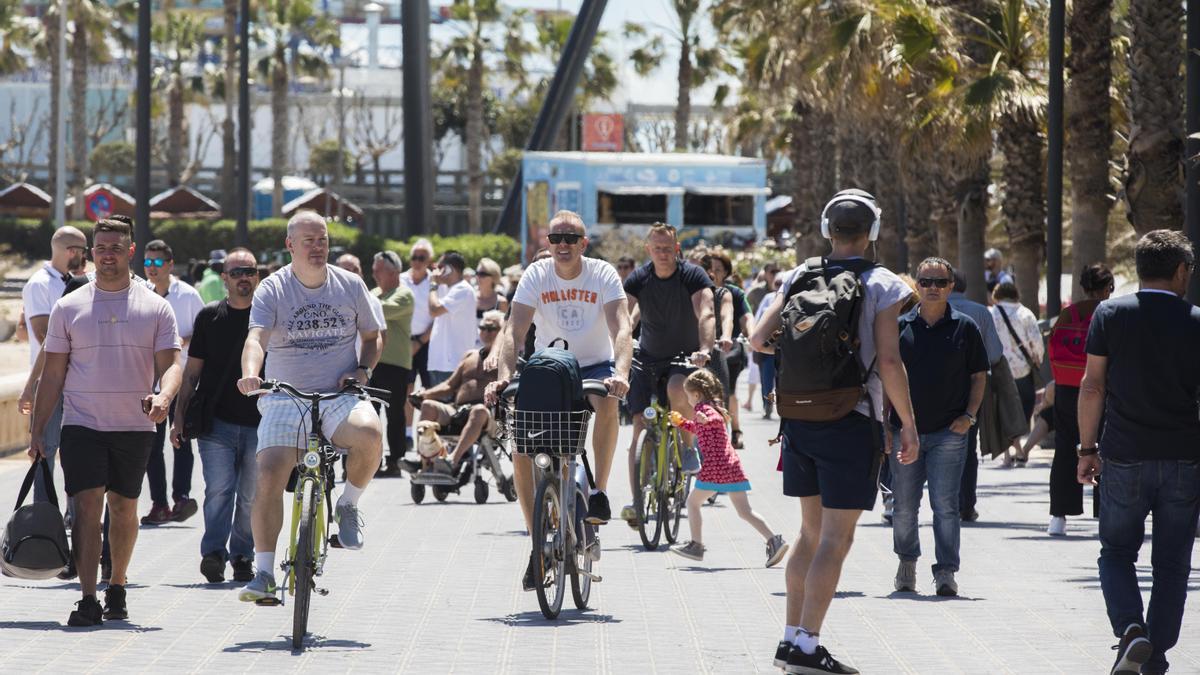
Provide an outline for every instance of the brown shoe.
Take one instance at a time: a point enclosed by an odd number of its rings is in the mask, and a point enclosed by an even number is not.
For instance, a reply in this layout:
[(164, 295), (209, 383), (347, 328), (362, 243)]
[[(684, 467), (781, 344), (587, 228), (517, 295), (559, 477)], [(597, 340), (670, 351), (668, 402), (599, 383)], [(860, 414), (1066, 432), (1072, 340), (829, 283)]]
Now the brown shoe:
[(156, 525), (168, 522), (172, 519), (172, 511), (164, 504), (154, 504), (149, 514), (143, 517), (140, 521), (142, 525)]
[(170, 521), (182, 522), (195, 515), (198, 511), (198, 504), (196, 500), (189, 497), (176, 500), (173, 508), (170, 513)]

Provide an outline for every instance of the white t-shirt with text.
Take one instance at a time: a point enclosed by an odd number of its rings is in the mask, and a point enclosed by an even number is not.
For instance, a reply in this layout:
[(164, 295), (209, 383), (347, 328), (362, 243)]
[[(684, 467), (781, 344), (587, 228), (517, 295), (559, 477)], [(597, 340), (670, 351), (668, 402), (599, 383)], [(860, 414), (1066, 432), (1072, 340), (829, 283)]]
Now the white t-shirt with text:
[(574, 279), (566, 280), (558, 276), (552, 259), (545, 259), (534, 263), (522, 274), (513, 302), (534, 308), (535, 347), (540, 350), (557, 338), (565, 339), (582, 368), (614, 360), (614, 348), (604, 309), (609, 302), (627, 299), (618, 274), (610, 263), (598, 259), (584, 257), (582, 272)]
[(476, 297), (472, 286), (464, 279), (448, 288), (441, 286), (437, 289), (438, 299), (449, 312), (434, 319), (428, 347), (428, 367), (429, 371), (453, 372), (466, 352), (474, 348), (478, 331), (476, 321)]

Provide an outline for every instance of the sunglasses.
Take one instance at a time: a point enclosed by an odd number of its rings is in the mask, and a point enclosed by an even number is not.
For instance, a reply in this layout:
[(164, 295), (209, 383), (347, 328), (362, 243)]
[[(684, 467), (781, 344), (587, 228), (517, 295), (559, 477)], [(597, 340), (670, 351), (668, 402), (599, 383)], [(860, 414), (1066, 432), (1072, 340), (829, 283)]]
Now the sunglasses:
[(489, 272), (482, 270), (476, 270), (474, 274), (478, 277), (489, 277), (491, 276)]
[(479, 325), (479, 330), (485, 332), (497, 332), (501, 329), (499, 326), (491, 324), (487, 324), (483, 325)]
[(940, 289), (944, 289), (948, 287), (950, 283), (949, 278), (932, 278), (924, 277), (917, 280), (918, 285), (922, 288), (936, 287)]
[(547, 235), (548, 241), (552, 244), (556, 245), (564, 242), (569, 245), (573, 245), (579, 242), (582, 237), (582, 235), (575, 233), (552, 233)]
[(409, 259), (413, 262), (425, 262), (429, 260), (429, 256), (423, 255), (414, 255)]
[(172, 261), (165, 259), (161, 258), (157, 259), (145, 258), (143, 262), (145, 267), (164, 267), (167, 263)]
[(230, 278), (252, 277), (258, 275), (258, 271), (256, 267), (238, 267), (227, 270), (226, 273)]

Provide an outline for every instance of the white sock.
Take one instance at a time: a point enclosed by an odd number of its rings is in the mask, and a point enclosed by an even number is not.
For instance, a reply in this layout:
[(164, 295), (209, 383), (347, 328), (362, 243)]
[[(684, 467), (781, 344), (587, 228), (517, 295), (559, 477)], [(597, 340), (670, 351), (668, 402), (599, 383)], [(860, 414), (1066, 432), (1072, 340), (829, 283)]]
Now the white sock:
[(598, 494), (603, 494), (607, 499), (607, 495), (606, 491), (602, 490), (595, 489), (591, 489), (589, 493), (589, 497)]
[(794, 645), (803, 652), (810, 655), (815, 653), (819, 644), (819, 635), (815, 633), (811, 633), (802, 628), (798, 628), (796, 636), (794, 640)]
[(274, 574), (274, 566), (275, 552), (270, 552), (266, 553), (262, 552), (255, 552), (254, 559), (256, 571)]
[(356, 486), (348, 480), (344, 484), (343, 492), (342, 492), (337, 504), (347, 503), (356, 506), (365, 489)]
[(786, 625), (785, 628), (783, 641), (791, 643), (794, 643), (797, 634), (799, 630), (799, 626), (790, 625)]

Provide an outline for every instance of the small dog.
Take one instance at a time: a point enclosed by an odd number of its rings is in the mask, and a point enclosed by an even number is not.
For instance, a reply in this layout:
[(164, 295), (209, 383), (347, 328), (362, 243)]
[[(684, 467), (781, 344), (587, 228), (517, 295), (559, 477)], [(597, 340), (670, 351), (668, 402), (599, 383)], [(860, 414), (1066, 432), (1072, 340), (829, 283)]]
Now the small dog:
[[(437, 433), (441, 428), (440, 424), (434, 421), (417, 421), (416, 427), (417, 438), (415, 443), (417, 452), (421, 458), (422, 470), (430, 470), (446, 462), (448, 454), (446, 444)], [(438, 458), (442, 462), (435, 462)]]

